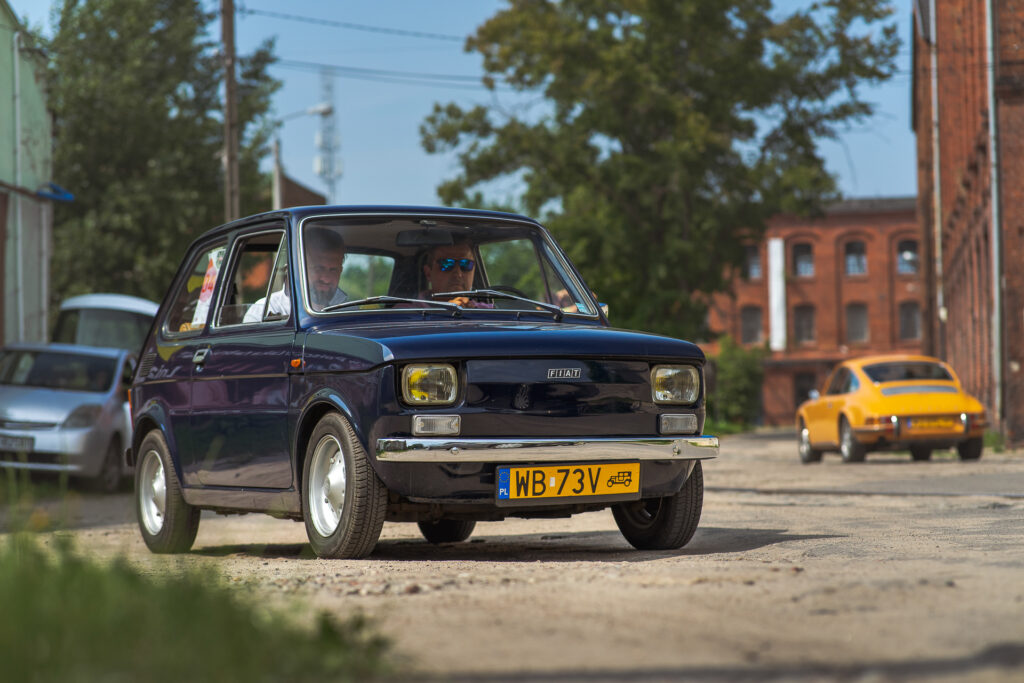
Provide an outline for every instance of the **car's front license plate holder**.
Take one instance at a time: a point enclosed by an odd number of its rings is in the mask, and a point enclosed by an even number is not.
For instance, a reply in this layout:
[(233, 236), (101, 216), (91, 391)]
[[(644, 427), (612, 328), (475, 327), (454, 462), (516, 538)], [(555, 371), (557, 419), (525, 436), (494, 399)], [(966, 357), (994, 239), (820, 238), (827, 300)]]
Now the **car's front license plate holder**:
[(34, 437), (9, 436), (0, 434), (0, 451), (8, 451), (18, 453), (27, 453), (32, 451), (34, 447)]
[(496, 503), (500, 506), (529, 505), (569, 502), (587, 502), (600, 501), (613, 502), (640, 499), (640, 464), (636, 462), (602, 462), (598, 463), (566, 463), (547, 465), (499, 466), (496, 470)]

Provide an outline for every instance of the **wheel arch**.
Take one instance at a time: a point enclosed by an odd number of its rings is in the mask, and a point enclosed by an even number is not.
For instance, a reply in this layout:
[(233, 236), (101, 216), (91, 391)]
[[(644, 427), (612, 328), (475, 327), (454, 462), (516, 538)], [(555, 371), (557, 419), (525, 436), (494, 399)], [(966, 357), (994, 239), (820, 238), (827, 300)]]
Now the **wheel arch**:
[(298, 492), (302, 490), (303, 467), (307, 448), (312, 434), (320, 420), (327, 414), (331, 412), (338, 412), (348, 421), (356, 435), (366, 449), (365, 439), (351, 409), (341, 396), (329, 389), (322, 389), (311, 396), (303, 407), (296, 425), (292, 453), (295, 487)]

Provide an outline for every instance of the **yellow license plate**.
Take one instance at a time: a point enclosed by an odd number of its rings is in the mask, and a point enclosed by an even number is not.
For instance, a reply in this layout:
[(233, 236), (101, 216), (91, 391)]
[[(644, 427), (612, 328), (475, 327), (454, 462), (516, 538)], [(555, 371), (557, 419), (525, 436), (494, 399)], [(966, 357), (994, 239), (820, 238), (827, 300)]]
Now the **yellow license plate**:
[(955, 426), (955, 421), (951, 418), (913, 418), (908, 421), (908, 428), (915, 430), (952, 430)]
[(637, 499), (640, 489), (640, 463), (601, 463), (597, 464), (563, 464), (547, 466), (501, 466), (496, 469), (498, 503), (513, 501), (558, 498), (571, 498), (619, 496), (625, 495), (625, 499)]

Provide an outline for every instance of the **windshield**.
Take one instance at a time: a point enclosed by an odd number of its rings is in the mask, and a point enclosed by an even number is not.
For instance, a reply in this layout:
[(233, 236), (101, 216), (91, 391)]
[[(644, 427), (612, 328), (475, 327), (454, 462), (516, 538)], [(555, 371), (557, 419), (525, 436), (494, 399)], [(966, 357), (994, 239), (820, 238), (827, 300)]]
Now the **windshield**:
[(98, 356), (60, 352), (9, 350), (0, 352), (0, 384), (101, 393), (112, 388), (116, 366), (116, 359)]
[(938, 380), (951, 381), (952, 378), (947, 370), (941, 365), (936, 363), (923, 361), (913, 362), (891, 362), (868, 365), (863, 368), (866, 375), (875, 383), (880, 383), (900, 381), (929, 380)]
[[(443, 310), (429, 302), (446, 302), (470, 309), (596, 314), (591, 300), (577, 283), (563, 256), (535, 225), (490, 219), (334, 216), (309, 219), (303, 223), (302, 237), (304, 297), (308, 310), (341, 314), (362, 309), (394, 309), (425, 308)], [(355, 304), (371, 297), (402, 298), (398, 301), (388, 299)]]
[(152, 316), (124, 310), (101, 308), (62, 309), (59, 316), (53, 341), (60, 343), (119, 348), (135, 352), (139, 351), (145, 339), (152, 321)]

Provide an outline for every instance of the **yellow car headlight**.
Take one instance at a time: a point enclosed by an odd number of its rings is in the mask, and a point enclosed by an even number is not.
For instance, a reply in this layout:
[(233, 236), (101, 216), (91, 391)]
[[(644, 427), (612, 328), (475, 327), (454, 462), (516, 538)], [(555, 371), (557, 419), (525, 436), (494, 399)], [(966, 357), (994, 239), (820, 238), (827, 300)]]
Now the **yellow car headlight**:
[(697, 368), (693, 366), (659, 365), (653, 368), (651, 372), (651, 384), (654, 403), (689, 404), (695, 403), (699, 395), (700, 385), (700, 374)]
[(402, 373), (402, 393), (404, 401), (411, 405), (447, 405), (456, 401), (458, 385), (456, 369), (451, 364), (412, 364), (404, 367)]

